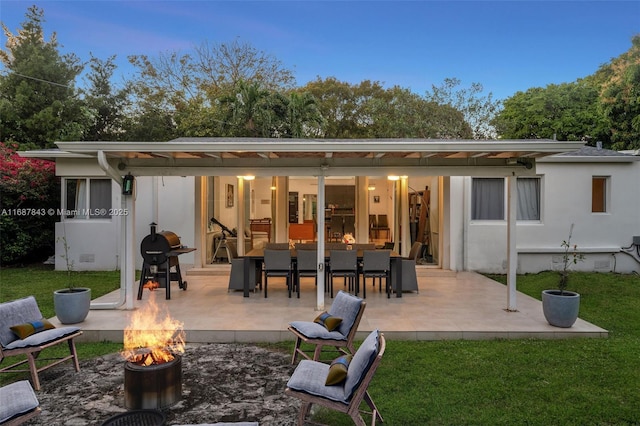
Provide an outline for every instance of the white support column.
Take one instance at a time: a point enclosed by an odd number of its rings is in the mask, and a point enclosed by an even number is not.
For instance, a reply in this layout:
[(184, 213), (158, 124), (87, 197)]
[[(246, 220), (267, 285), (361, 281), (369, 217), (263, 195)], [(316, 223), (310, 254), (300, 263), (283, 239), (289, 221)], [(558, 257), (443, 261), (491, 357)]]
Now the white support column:
[(125, 293), (126, 309), (130, 310), (134, 309), (134, 304), (136, 289), (136, 281), (135, 277), (136, 267), (135, 263), (136, 257), (135, 218), (135, 206), (134, 195), (122, 195), (124, 207), (128, 213), (121, 222), (124, 227), (124, 240), (122, 256), (125, 260), (123, 264), (123, 270), (121, 270), (121, 279), (124, 278), (126, 291)]
[(238, 191), (237, 192), (237, 211), (236, 209), (237, 217), (237, 250), (238, 256), (245, 256), (245, 237), (244, 233), (245, 225), (244, 181), (243, 177), (238, 177), (237, 180)]
[(325, 184), (325, 179), (322, 175), (318, 176), (317, 195), (317, 246), (318, 250), (317, 265), (317, 295), (316, 310), (320, 311), (324, 311), (325, 281), (325, 261), (324, 257), (325, 249)]
[(279, 176), (275, 178), (276, 183), (275, 206), (276, 215), (272, 219), (275, 223), (275, 231), (272, 237), (273, 242), (288, 242), (288, 184), (288, 177)]
[(397, 221), (401, 224), (401, 236), (402, 248), (401, 253), (403, 257), (407, 257), (409, 253), (411, 246), (409, 218), (408, 180), (408, 177), (405, 176), (400, 178), (399, 203), (399, 208)]
[(514, 176), (507, 176), (508, 207), (507, 212), (507, 286), (507, 311), (517, 311), (517, 306), (516, 297), (517, 293), (516, 282), (517, 260), (516, 239), (517, 207), (517, 178)]
[(369, 196), (368, 191), (368, 177), (364, 176), (355, 176), (355, 187), (356, 191), (355, 198), (355, 215), (356, 213), (355, 222), (356, 227), (355, 230), (356, 243), (368, 243), (369, 231), (369, 226), (368, 215), (369, 217), (368, 200)]

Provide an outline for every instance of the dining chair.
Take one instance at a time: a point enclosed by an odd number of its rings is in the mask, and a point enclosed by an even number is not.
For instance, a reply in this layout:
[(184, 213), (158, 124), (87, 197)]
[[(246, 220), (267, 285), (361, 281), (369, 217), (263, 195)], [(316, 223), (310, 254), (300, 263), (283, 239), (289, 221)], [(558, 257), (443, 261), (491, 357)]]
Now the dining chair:
[[(264, 297), (267, 298), (268, 282), (268, 277), (285, 277), (288, 291), (288, 297), (291, 299), (292, 289), (295, 285), (293, 278), (291, 252), (288, 250), (264, 249)], [(297, 289), (297, 296), (300, 297), (299, 286)]]
[(369, 214), (369, 238), (372, 239), (377, 238), (377, 234), (376, 230), (377, 226), (377, 216), (374, 214)]
[(377, 277), (379, 280), (379, 291), (381, 292), (382, 279), (385, 278), (385, 290), (389, 299), (391, 291), (390, 260), (390, 256), (391, 252), (388, 250), (365, 250), (363, 253), (362, 272), (363, 282), (363, 297), (366, 297), (366, 278), (373, 278), (373, 286), (375, 289), (375, 282)]
[(380, 231), (385, 231), (385, 240), (389, 239), (390, 229), (388, 221), (388, 218), (386, 214), (379, 214), (377, 217), (377, 225), (376, 230), (377, 236), (379, 239)]
[[(245, 259), (238, 257), (237, 250), (235, 242), (227, 241), (226, 244), (229, 257), (229, 261), (231, 264), (231, 269), (229, 278), (228, 291), (233, 290), (244, 290), (244, 265)], [(255, 292), (257, 287), (256, 283), (249, 283), (249, 289)], [(258, 284), (260, 290), (262, 290), (262, 283), (261, 280)]]
[(329, 273), (329, 280), (330, 294), (333, 299), (333, 285), (334, 277), (344, 277), (346, 286), (348, 282), (348, 290), (351, 291), (353, 290), (356, 295), (358, 294), (358, 274), (357, 251), (353, 250), (330, 250)]
[(296, 269), (296, 279), (298, 291), (300, 289), (301, 277), (313, 277), (317, 287), (318, 250), (313, 250), (299, 249), (296, 250), (297, 254)]

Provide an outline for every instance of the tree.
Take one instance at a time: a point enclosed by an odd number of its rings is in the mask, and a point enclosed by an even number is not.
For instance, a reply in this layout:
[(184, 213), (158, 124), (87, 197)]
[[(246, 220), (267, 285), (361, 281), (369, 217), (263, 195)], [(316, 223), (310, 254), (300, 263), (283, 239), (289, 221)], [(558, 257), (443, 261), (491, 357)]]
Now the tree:
[(596, 79), (602, 81), (600, 97), (603, 114), (609, 121), (611, 132), (612, 148), (619, 150), (640, 148), (640, 34), (632, 37), (632, 47), (626, 52), (600, 68), (596, 74)]
[(471, 88), (458, 88), (461, 84), (460, 80), (456, 78), (447, 78), (441, 86), (436, 86), (432, 85), (432, 92), (427, 91), (424, 98), (439, 105), (446, 105), (461, 112), (471, 127), (474, 139), (491, 139), (495, 137), (495, 129), (492, 128), (491, 122), (499, 111), (501, 106), (500, 101), (493, 99), (492, 92), (485, 96), (481, 95), (484, 89), (480, 83), (472, 83)]
[(279, 132), (281, 137), (301, 138), (310, 137), (317, 137), (321, 135), (324, 123), (324, 120), (321, 114), (315, 97), (309, 92), (300, 92), (294, 91), (289, 93), (288, 97), (283, 96), (282, 101), (284, 108), (282, 115), (282, 125)]
[[(205, 42), (186, 53), (174, 52), (164, 52), (155, 57), (144, 55), (134, 55), (129, 57), (129, 61), (139, 70), (139, 75), (132, 83), (136, 97), (140, 102), (135, 115), (139, 118), (131, 123), (145, 126), (157, 111), (163, 111), (162, 123), (167, 133), (186, 135), (208, 136), (219, 135), (233, 127), (233, 123), (225, 126), (223, 122), (227, 117), (229, 102), (222, 106), (219, 101), (237, 93), (239, 85), (250, 87), (254, 84), (262, 90), (271, 91), (292, 88), (294, 83), (293, 73), (284, 67), (276, 58), (249, 45), (237, 41), (217, 44)], [(132, 133), (148, 133), (131, 128)], [(165, 127), (171, 121), (173, 129)]]
[(440, 105), (427, 100), (405, 88), (394, 86), (378, 96), (368, 100), (366, 107), (367, 112), (371, 119), (371, 124), (367, 126), (367, 137), (376, 138), (450, 138), (463, 139), (472, 138), (473, 134), (470, 127), (464, 118), (461, 112), (447, 105)]
[(255, 82), (251, 83), (241, 81), (236, 85), (236, 89), (232, 94), (223, 96), (220, 100), (220, 103), (224, 118), (223, 131), (225, 135), (239, 137), (273, 137), (274, 125), (274, 121), (273, 112), (271, 108), (272, 97), (269, 91), (261, 87), (259, 83)]
[(73, 140), (81, 137), (86, 121), (86, 115), (73, 84), (82, 69), (79, 59), (73, 54), (60, 55), (55, 32), (47, 42), (43, 33), (44, 14), (42, 9), (33, 6), (27, 9), (26, 21), (22, 23), (22, 27), (15, 36), (3, 23), (3, 30), (7, 38), (6, 49), (0, 50), (0, 59), (8, 72), (0, 77), (0, 140), (20, 143), (23, 147), (50, 148), (56, 140)]
[(590, 81), (585, 79), (573, 83), (551, 84), (544, 88), (532, 88), (524, 92), (519, 92), (504, 101), (504, 108), (492, 122), (501, 138), (530, 139), (544, 138), (562, 140), (608, 141), (606, 123), (599, 111), (598, 100), (598, 89)]
[(117, 67), (114, 63), (115, 55), (104, 61), (92, 56), (89, 65), (91, 70), (87, 78), (89, 84), (84, 99), (91, 116), (91, 121), (84, 135), (84, 140), (101, 141), (119, 141), (123, 136), (125, 122), (124, 115), (129, 110), (128, 89), (115, 90), (111, 82), (114, 72)]

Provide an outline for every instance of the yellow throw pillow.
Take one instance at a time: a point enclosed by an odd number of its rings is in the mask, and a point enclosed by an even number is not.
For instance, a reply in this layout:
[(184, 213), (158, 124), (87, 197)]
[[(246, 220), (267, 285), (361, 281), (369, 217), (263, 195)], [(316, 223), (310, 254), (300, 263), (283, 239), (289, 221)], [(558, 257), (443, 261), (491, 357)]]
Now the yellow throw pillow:
[(56, 327), (43, 317), (41, 320), (29, 322), (23, 324), (17, 325), (10, 327), (14, 334), (16, 334), (21, 340), (39, 332), (55, 328)]
[(349, 363), (351, 362), (352, 356), (350, 355), (344, 355), (332, 361), (326, 380), (325, 385), (329, 386), (332, 385), (336, 385), (340, 384), (345, 381), (347, 376)]
[(340, 324), (342, 322), (342, 318), (332, 316), (326, 312), (324, 312), (315, 318), (314, 322), (323, 325), (328, 331), (332, 331), (336, 329)]

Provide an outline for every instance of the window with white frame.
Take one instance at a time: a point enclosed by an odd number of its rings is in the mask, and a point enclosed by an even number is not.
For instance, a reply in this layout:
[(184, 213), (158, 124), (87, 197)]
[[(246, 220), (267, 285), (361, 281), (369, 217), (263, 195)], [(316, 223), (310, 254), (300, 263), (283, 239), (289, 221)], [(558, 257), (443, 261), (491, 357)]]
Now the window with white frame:
[(472, 178), (472, 183), (471, 220), (504, 220), (505, 216), (505, 206), (504, 197), (505, 189), (504, 178)]
[(541, 179), (538, 177), (519, 177), (517, 180), (517, 220), (528, 221), (540, 221), (540, 187)]
[(64, 193), (63, 200), (64, 218), (69, 219), (107, 219), (111, 217), (112, 199), (112, 183), (111, 179), (71, 178), (65, 178), (63, 184)]

